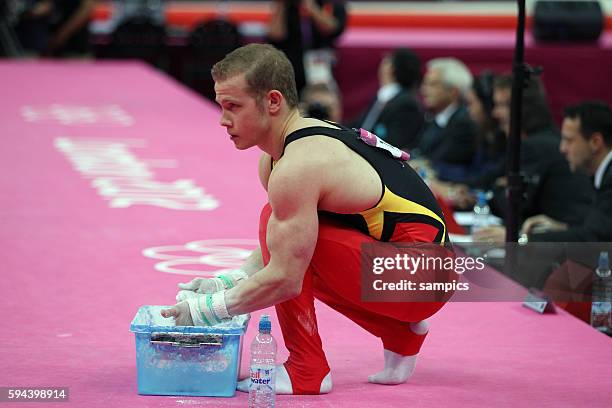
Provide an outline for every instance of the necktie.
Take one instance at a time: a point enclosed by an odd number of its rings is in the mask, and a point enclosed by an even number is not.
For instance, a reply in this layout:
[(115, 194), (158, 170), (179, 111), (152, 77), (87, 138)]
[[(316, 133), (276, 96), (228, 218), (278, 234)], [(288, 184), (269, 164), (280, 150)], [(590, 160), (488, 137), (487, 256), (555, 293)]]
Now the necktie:
[(376, 123), (385, 104), (385, 103), (377, 99), (375, 103), (372, 106), (365, 118), (363, 122), (361, 127), (369, 131), (373, 131), (374, 126)]

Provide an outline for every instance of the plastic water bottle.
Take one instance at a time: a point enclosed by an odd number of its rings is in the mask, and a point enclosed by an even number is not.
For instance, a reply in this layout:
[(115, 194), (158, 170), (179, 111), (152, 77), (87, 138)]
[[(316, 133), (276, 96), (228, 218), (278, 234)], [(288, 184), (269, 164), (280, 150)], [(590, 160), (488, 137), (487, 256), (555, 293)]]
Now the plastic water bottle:
[(490, 220), (490, 208), (487, 202), (487, 197), (485, 191), (479, 191), (477, 195), (477, 200), (475, 205), (473, 208), (473, 220), (472, 233), (479, 229), (489, 226)]
[(602, 251), (599, 256), (598, 266), (595, 271), (592, 292), (591, 325), (598, 330), (612, 336), (612, 276), (610, 268), (608, 252)]
[(425, 183), (429, 186), (430, 181), (426, 169), (422, 167), (421, 166), (418, 170), (418, 174)]
[(249, 408), (271, 408), (275, 406), (275, 364), (277, 347), (275, 339), (271, 336), (271, 322), (268, 315), (262, 315), (259, 324), (259, 332), (251, 344), (251, 357), (250, 374), (251, 382), (249, 390)]

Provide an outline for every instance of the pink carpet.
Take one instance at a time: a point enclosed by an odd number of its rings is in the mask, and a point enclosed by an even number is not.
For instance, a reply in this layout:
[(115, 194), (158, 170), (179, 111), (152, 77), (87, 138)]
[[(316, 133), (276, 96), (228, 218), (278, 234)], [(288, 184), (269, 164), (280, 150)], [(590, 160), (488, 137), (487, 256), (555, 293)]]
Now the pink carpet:
[[(71, 405), (93, 407), (247, 406), (245, 393), (230, 399), (138, 396), (136, 385), (134, 335), (128, 331), (130, 322), (141, 304), (172, 304), (178, 282), (190, 280), (192, 275), (231, 265), (256, 239), (258, 213), (266, 198), (256, 177), (257, 151), (237, 152), (218, 122), (218, 109), (169, 79), (138, 63), (102, 63), (0, 62), (0, 122), (3, 131), (0, 152), (1, 236), (3, 280), (0, 301), (5, 321), (0, 335), (1, 355), (0, 386), (69, 386)], [(378, 341), (346, 319), (320, 304), (318, 317), (323, 341), (333, 368), (334, 390), (329, 396), (278, 397), (278, 407), (609, 407), (612, 400), (612, 341), (562, 311), (555, 315), (538, 315), (514, 303), (452, 303), (435, 316), (414, 377), (406, 384), (390, 387), (367, 384), (366, 377), (382, 367), (382, 350)], [(245, 343), (250, 343), (255, 325), (251, 325)], [(243, 374), (249, 364), (243, 353)], [(278, 326), (273, 331), (280, 338)]]

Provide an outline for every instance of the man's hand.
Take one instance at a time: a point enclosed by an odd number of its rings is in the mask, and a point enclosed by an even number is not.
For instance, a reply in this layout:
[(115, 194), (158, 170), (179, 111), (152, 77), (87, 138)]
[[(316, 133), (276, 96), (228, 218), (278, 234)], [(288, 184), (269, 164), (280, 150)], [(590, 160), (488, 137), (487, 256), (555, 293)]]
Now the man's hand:
[(161, 315), (165, 318), (174, 317), (176, 326), (193, 326), (194, 324), (190, 312), (189, 306), (187, 301), (183, 301), (178, 303), (174, 306), (168, 309), (161, 310)]
[(235, 269), (218, 275), (217, 277), (209, 278), (196, 278), (187, 283), (179, 283), (178, 286), (180, 290), (177, 294), (176, 298), (177, 302), (183, 301), (197, 294), (215, 293), (226, 289), (230, 289), (236, 286), (239, 282), (248, 278), (248, 275), (243, 271), (239, 269)]
[(507, 177), (503, 176), (504, 177), (499, 177), (495, 182), (495, 186), (500, 188), (507, 187), (508, 183), (507, 181)]
[(496, 243), (503, 243), (505, 240), (505, 228), (501, 226), (491, 226), (489, 227), (481, 228), (474, 233), (473, 236), (475, 242)]
[(476, 201), (476, 197), (475, 196), (466, 185), (458, 184), (454, 184), (451, 188), (449, 192), (449, 199), (453, 204), (454, 207), (462, 209), (466, 209), (471, 208), (475, 205)]
[(227, 311), (224, 292), (218, 292), (214, 294), (199, 294), (184, 301), (178, 303), (173, 307), (161, 310), (161, 315), (166, 318), (174, 317), (176, 326), (210, 326), (218, 324), (231, 317)]
[(178, 283), (178, 288), (182, 291), (190, 291), (203, 294), (210, 293), (214, 293), (219, 291), (225, 289), (223, 282), (220, 278), (216, 277), (212, 278), (204, 278), (198, 277), (186, 283)]
[(568, 229), (568, 225), (562, 222), (553, 219), (545, 215), (541, 214), (528, 218), (523, 224), (521, 230), (521, 234), (528, 234), (537, 232), (560, 231)]

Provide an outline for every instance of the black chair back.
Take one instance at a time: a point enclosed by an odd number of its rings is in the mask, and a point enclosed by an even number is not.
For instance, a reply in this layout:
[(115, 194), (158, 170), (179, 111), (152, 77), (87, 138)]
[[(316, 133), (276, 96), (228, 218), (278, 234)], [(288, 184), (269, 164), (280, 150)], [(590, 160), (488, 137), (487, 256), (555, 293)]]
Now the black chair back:
[(164, 27), (153, 22), (149, 19), (140, 17), (126, 20), (119, 25), (113, 33), (109, 52), (110, 57), (122, 59), (129, 58), (140, 59), (157, 66), (165, 48), (165, 43), (166, 35)]

